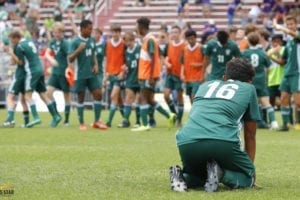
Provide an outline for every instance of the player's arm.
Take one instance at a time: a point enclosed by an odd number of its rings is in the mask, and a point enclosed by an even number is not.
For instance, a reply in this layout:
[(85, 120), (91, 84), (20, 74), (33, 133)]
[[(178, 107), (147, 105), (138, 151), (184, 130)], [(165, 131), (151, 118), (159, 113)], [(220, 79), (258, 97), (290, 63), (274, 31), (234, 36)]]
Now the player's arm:
[(284, 65), (286, 62), (280, 54), (280, 52), (279, 54), (280, 48), (274, 48), (270, 49), (267, 53), (267, 57), (268, 55), (269, 59), (276, 63), (280, 65)]
[(11, 47), (9, 47), (8, 52), (11, 57), (13, 63), (15, 63), (19, 65), (23, 65), (23, 60), (21, 59), (16, 55)]
[(247, 153), (252, 161), (253, 162), (254, 162), (256, 150), (256, 121), (245, 121), (244, 124), (244, 133), (245, 149)]
[(273, 20), (273, 27), (278, 30), (282, 31), (287, 34), (293, 36), (291, 37), (295, 38), (299, 35), (296, 34), (298, 33), (294, 31), (287, 28), (283, 26), (278, 24), (276, 18)]
[(75, 51), (69, 55), (69, 61), (72, 62), (73, 62), (76, 58), (84, 49), (86, 45), (84, 42), (81, 42)]
[(58, 66), (58, 62), (54, 59), (56, 58), (54, 58), (50, 55), (51, 51), (50, 47), (49, 49), (48, 47), (45, 52), (45, 58), (50, 62), (52, 66)]
[(154, 84), (153, 76), (154, 70), (154, 58), (155, 60), (154, 56), (155, 46), (155, 41), (153, 39), (149, 39), (148, 44), (148, 50), (151, 61), (150, 77), (149, 84), (152, 85)]

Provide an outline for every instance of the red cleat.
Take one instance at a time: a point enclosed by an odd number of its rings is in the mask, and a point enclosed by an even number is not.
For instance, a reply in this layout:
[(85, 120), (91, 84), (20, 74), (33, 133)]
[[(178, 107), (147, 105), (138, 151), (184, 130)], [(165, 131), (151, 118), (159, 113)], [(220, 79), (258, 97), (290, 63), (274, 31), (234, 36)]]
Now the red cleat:
[(80, 124), (80, 125), (79, 129), (83, 131), (86, 131), (88, 129), (86, 125), (84, 124)]
[(104, 130), (108, 129), (108, 126), (104, 124), (99, 121), (95, 122), (92, 124), (93, 129), (94, 128)]

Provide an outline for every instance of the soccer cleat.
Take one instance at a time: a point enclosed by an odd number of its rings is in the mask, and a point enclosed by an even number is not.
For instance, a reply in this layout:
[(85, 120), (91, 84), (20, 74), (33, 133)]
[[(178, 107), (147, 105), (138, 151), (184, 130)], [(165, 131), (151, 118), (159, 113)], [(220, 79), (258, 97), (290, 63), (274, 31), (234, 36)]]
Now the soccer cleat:
[(170, 115), (168, 119), (169, 123), (168, 121), (168, 127), (170, 128), (175, 127), (176, 117), (177, 116), (173, 113), (170, 113)]
[(140, 126), (136, 128), (132, 128), (131, 131), (137, 132), (146, 131), (150, 130), (149, 124), (148, 126)]
[(177, 122), (176, 125), (177, 128), (181, 128), (182, 127), (182, 123), (181, 122)]
[(300, 124), (298, 122), (294, 127), (295, 130), (300, 130)]
[(183, 173), (181, 169), (177, 164), (176, 166), (172, 166), (169, 168), (169, 172), (171, 187), (172, 190), (176, 192), (186, 192), (187, 190), (187, 186), (184, 180)]
[(24, 126), (28, 127), (26, 128), (30, 128), (36, 125), (41, 123), (41, 121), (38, 117), (37, 119), (35, 119), (31, 122), (30, 122)]
[(215, 160), (211, 160), (207, 162), (207, 179), (204, 187), (206, 192), (213, 192), (217, 191), (219, 183), (220, 180), (223, 175), (223, 172), (221, 168), (220, 168)]
[(70, 126), (69, 122), (64, 122), (63, 126), (65, 127), (69, 127)]
[(140, 123), (136, 123), (133, 127), (133, 128), (137, 128), (140, 127)]
[(92, 126), (93, 128), (98, 129), (104, 130), (108, 129), (108, 126), (104, 124), (100, 121), (97, 121), (93, 123)]
[(104, 124), (108, 127), (111, 127), (111, 122), (107, 122)]
[(15, 122), (13, 121), (5, 121), (4, 123), (3, 121), (2, 127), (5, 128), (13, 128), (15, 126)]
[(151, 120), (150, 118), (148, 123), (151, 128), (157, 127), (156, 126), (156, 121), (153, 117)]
[(122, 123), (118, 125), (118, 128), (126, 128), (130, 127), (130, 122), (126, 121), (123, 121)]
[(62, 119), (60, 115), (56, 115), (55, 117), (54, 115), (52, 122), (50, 124), (51, 127), (56, 127), (59, 123), (61, 120)]
[(257, 126), (258, 129), (270, 129), (269, 125), (266, 123), (262, 121), (258, 123)]
[(287, 126), (283, 126), (276, 131), (285, 132), (289, 131), (289, 128)]
[(271, 123), (270, 130), (275, 130), (279, 129), (279, 125), (278, 125), (277, 121), (272, 121)]
[(86, 125), (84, 124), (80, 124), (80, 125), (79, 129), (83, 131), (86, 131), (88, 129)]

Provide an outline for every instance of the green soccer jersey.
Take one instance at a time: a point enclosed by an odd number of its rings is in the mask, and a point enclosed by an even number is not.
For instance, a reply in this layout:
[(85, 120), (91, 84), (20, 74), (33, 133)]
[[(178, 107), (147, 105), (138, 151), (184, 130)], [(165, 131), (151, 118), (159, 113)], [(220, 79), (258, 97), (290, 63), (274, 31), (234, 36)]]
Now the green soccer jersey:
[(218, 40), (212, 39), (207, 44), (206, 48), (202, 49), (204, 50), (204, 54), (208, 56), (210, 60), (212, 67), (211, 72), (208, 77), (208, 80), (221, 80), (224, 74), (226, 65), (228, 61), (232, 59), (234, 57), (240, 57), (240, 51), (236, 43), (228, 39), (228, 43), (224, 46), (221, 45)]
[(288, 39), (287, 43), (285, 47), (285, 50), (283, 54), (283, 58), (287, 61), (286, 62), (284, 73), (285, 76), (293, 75), (298, 74), (300, 73), (300, 33), (299, 31), (297, 37), (292, 39)]
[(80, 36), (76, 36), (73, 40), (71, 44), (71, 51), (72, 53), (77, 49), (80, 44), (81, 43), (85, 43), (85, 48), (80, 52), (76, 58), (74, 63), (75, 65), (75, 79), (85, 79), (93, 77), (94, 75), (93, 71), (95, 50), (95, 42), (94, 38), (90, 37), (91, 38), (84, 38)]
[(214, 139), (233, 142), (239, 142), (239, 134), (242, 126), (241, 121), (256, 121), (260, 118), (257, 100), (256, 91), (253, 85), (248, 83), (230, 80), (227, 81), (215, 80), (203, 83), (199, 88), (195, 96), (188, 121), (184, 127), (177, 132), (176, 136), (177, 146), (196, 142), (201, 139)]
[(104, 69), (103, 63), (105, 55), (105, 43), (103, 42), (99, 42), (97, 43), (96, 44), (96, 53), (95, 51), (96, 55), (98, 64), (99, 71), (99, 75), (103, 75), (103, 70), (104, 72), (103, 67)]
[(68, 65), (68, 54), (70, 53), (69, 46), (69, 42), (65, 39), (60, 40), (62, 41), (58, 41), (54, 39), (52, 39), (49, 44), (49, 48), (55, 53), (55, 58), (58, 63), (58, 66), (53, 67), (52, 70), (52, 74), (61, 75), (65, 76), (65, 71)]
[(126, 76), (126, 86), (129, 87), (139, 87), (138, 76), (138, 67), (137, 67), (139, 60), (141, 46), (138, 44), (137, 44), (132, 48), (134, 49), (127, 49), (125, 53), (126, 63), (127, 68), (128, 66), (128, 72)]
[[(21, 65), (17, 64), (17, 67), (14, 75), (15, 77), (15, 79), (21, 79), (25, 78), (26, 72), (24, 66), (24, 65), (25, 64)], [(17, 46), (15, 46), (13, 52), (14, 50), (14, 54), (17, 55), (18, 53), (18, 58), (24, 63), (24, 56), (21, 51), (20, 53), (17, 52), (18, 50)]]
[(17, 57), (20, 59), (24, 58), (24, 67), (27, 74), (38, 73), (43, 73), (43, 69), (42, 66), (38, 53), (37, 49), (35, 45), (32, 40), (27, 39), (21, 39), (16, 48), (15, 52)]
[(256, 89), (264, 89), (267, 85), (266, 68), (269, 68), (271, 64), (271, 62), (267, 55), (265, 54), (263, 50), (257, 47), (250, 47), (250, 48), (246, 50), (242, 53), (242, 57), (245, 59), (249, 60), (252, 65), (255, 69), (255, 76), (253, 79), (253, 83)]

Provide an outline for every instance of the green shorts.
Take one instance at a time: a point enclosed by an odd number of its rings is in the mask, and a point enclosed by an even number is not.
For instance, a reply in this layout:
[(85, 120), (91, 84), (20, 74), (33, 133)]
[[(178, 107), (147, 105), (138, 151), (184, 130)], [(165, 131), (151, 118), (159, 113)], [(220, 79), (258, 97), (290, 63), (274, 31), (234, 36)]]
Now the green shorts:
[(167, 88), (171, 90), (183, 90), (182, 86), (182, 82), (179, 77), (175, 76), (171, 74), (167, 74), (165, 81), (165, 88)]
[(296, 74), (294, 75), (288, 76), (284, 76), (282, 80), (281, 84), (279, 88), (280, 90), (288, 93), (295, 93), (300, 91), (300, 74)]
[(149, 83), (149, 80), (141, 80), (140, 83), (140, 89), (146, 89), (150, 90), (155, 91), (155, 86), (157, 81), (155, 81), (155, 83), (152, 87)]
[(46, 88), (45, 79), (43, 73), (39, 72), (33, 72), (32, 74), (28, 75), (26, 73), (25, 86), (25, 90), (26, 92), (31, 91), (35, 91), (39, 93), (46, 92)]
[(186, 95), (191, 96), (191, 95), (195, 95), (198, 89), (201, 84), (200, 82), (186, 82)]
[(257, 97), (260, 98), (258, 97), (262, 97), (269, 96), (268, 89), (267, 87), (263, 88), (256, 88)]
[(48, 85), (63, 91), (64, 92), (69, 92), (70, 90), (70, 88), (64, 75), (51, 74), (49, 79), (48, 81)]
[(25, 91), (25, 77), (21, 78), (17, 78), (17, 80), (15, 77), (9, 87), (8, 92), (12, 94), (17, 95), (20, 93), (24, 93)]
[(86, 90), (87, 87), (91, 93), (94, 89), (99, 89), (100, 87), (100, 85), (98, 77), (95, 75), (89, 78), (83, 79), (81, 79), (75, 80), (74, 91), (75, 92), (82, 92)]
[(102, 74), (97, 74), (97, 75), (101, 89), (103, 85), (103, 74), (101, 73)]
[(221, 180), (222, 183), (232, 188), (243, 188), (250, 187), (253, 182), (253, 176), (255, 172), (255, 168), (250, 158), (246, 152), (241, 150), (239, 143), (225, 141), (212, 139), (203, 139), (196, 142), (179, 146), (179, 152), (182, 160), (184, 177), (187, 184), (190, 188), (200, 187), (204, 185), (206, 180), (207, 174), (207, 160), (214, 159), (223, 170), (224, 174), (223, 178)]
[(276, 86), (269, 86), (268, 88), (269, 96), (272, 97), (280, 97), (281, 95), (281, 93), (279, 89), (279, 85), (274, 85)]
[(126, 89), (128, 89), (132, 91), (136, 94), (137, 93), (139, 93), (140, 89), (140, 87), (126, 87)]
[(120, 81), (117, 75), (109, 75), (108, 79), (109, 83), (109, 87), (112, 88), (115, 86), (119, 86), (120, 88), (121, 84), (121, 79)]

